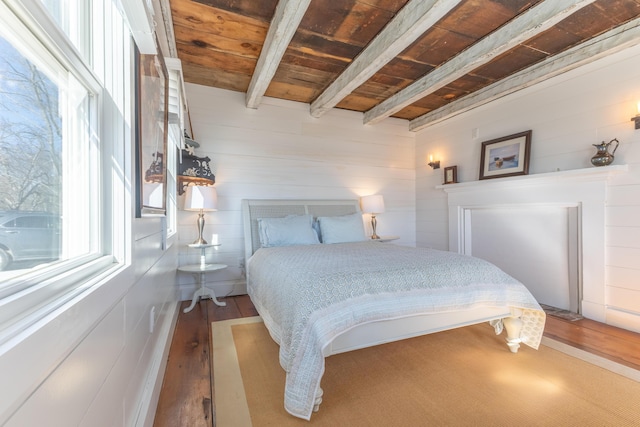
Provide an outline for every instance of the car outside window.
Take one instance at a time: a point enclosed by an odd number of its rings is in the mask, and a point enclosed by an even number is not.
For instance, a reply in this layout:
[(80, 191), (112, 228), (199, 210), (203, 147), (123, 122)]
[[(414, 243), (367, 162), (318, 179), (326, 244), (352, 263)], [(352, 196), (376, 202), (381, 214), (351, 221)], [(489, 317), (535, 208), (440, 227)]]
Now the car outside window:
[(58, 260), (60, 253), (60, 229), (58, 216), (44, 213), (22, 212), (5, 212), (0, 217), (0, 271), (13, 270), (22, 270), (34, 267), (41, 264)]

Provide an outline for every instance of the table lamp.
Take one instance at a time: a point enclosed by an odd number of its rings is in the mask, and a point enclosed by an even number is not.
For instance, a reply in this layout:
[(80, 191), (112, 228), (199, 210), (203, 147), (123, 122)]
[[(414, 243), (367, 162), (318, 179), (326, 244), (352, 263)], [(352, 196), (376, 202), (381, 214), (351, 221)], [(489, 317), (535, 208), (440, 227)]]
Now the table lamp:
[(384, 200), (382, 195), (371, 195), (367, 196), (364, 196), (360, 198), (362, 212), (371, 214), (371, 222), (373, 233), (371, 237), (373, 239), (381, 239), (376, 233), (377, 220), (375, 215), (381, 213), (385, 212)]
[(185, 197), (184, 210), (199, 211), (197, 223), (199, 231), (199, 235), (197, 240), (192, 243), (195, 245), (206, 245), (207, 243), (203, 237), (203, 231), (205, 222), (204, 217), (204, 211), (217, 211), (217, 194), (216, 189), (212, 186), (188, 186), (186, 190)]

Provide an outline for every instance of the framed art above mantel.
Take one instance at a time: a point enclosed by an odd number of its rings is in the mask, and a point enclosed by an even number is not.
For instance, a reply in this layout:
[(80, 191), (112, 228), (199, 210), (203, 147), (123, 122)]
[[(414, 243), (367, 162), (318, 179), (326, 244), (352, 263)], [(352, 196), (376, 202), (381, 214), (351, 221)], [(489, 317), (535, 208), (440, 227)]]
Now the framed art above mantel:
[(479, 180), (528, 174), (532, 131), (528, 130), (523, 132), (483, 142), (481, 150), (480, 171)]

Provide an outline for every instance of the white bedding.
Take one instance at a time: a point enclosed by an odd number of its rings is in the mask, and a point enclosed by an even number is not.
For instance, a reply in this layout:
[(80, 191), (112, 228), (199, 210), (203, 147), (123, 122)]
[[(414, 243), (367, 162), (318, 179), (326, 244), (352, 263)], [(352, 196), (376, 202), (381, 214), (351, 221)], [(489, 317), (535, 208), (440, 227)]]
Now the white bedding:
[(312, 413), (315, 395), (324, 371), (323, 349), (337, 336), (357, 325), (378, 320), (449, 311), (456, 311), (479, 306), (508, 306), (523, 309), (522, 342), (534, 348), (538, 347), (544, 328), (545, 314), (528, 290), (520, 283), (488, 262), (464, 255), (422, 248), (412, 248), (374, 242), (361, 242), (329, 245), (317, 245), (261, 248), (247, 262), (248, 292), (272, 337), (280, 346), (280, 364), (286, 372), (285, 408), (292, 415), (309, 420)]

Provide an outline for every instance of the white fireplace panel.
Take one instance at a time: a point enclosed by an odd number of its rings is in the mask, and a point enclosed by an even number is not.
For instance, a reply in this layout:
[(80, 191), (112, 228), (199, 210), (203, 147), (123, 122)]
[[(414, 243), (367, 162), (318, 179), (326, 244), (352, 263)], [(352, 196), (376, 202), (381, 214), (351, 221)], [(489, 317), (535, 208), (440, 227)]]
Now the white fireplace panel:
[(576, 312), (579, 310), (578, 288), (578, 258), (574, 255), (578, 252), (577, 229), (577, 207), (553, 206), (525, 206), (467, 209), (465, 215), (470, 216), (465, 238), (465, 253), (490, 261), (523, 283), (540, 303)]
[[(575, 253), (571, 252), (573, 244), (568, 244), (568, 265), (578, 265), (578, 270), (572, 279), (572, 268), (568, 267), (569, 280), (579, 283), (577, 297), (570, 293), (569, 303), (577, 299), (578, 303), (577, 311), (588, 318), (604, 322), (606, 317), (605, 266), (605, 212), (607, 181), (611, 175), (628, 171), (627, 165), (612, 166), (476, 181), (436, 186), (447, 193), (449, 212), (449, 250), (462, 253), (472, 253), (475, 244), (472, 233), (473, 212), (482, 209), (494, 209), (498, 211), (515, 208), (527, 210), (542, 207), (551, 207), (566, 210), (569, 223), (567, 229), (569, 240), (578, 242)], [(536, 246), (548, 248), (548, 242), (531, 241), (532, 233), (523, 224), (509, 224), (505, 227), (524, 228), (526, 244), (512, 249), (516, 256), (526, 247), (526, 257), (537, 253)], [(535, 270), (544, 269), (548, 260), (536, 264)], [(475, 254), (480, 250), (478, 243)]]

